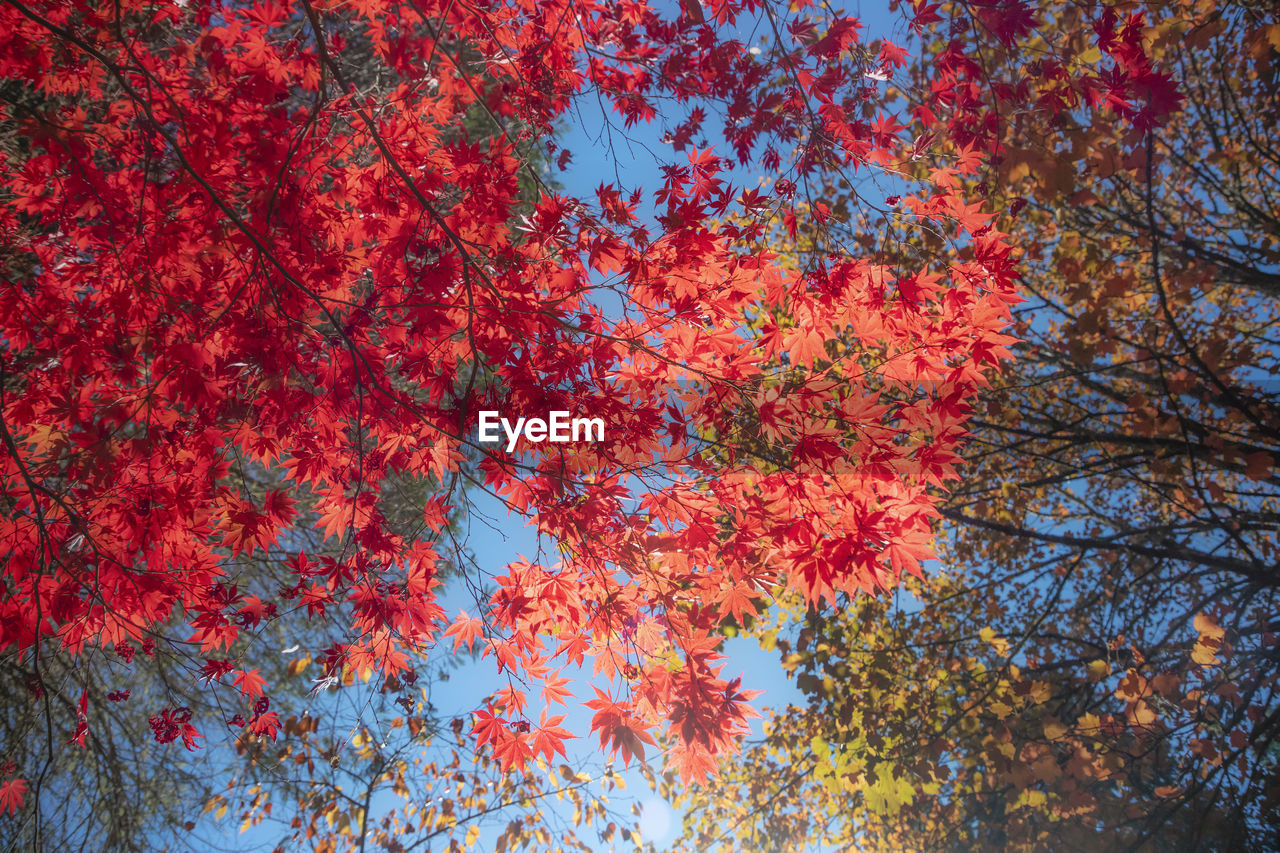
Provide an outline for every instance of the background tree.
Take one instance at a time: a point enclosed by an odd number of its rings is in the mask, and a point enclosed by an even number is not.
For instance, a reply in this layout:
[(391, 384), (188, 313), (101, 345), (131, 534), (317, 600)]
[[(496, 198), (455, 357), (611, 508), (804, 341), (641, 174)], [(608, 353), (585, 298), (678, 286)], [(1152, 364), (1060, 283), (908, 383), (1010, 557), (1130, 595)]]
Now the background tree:
[[(1072, 4), (917, 7), (923, 27), (917, 81), (943, 64), (956, 73), (914, 110), (963, 118), (948, 137), (962, 159), (967, 144), (1000, 148), (999, 162), (966, 186), (1002, 214), (994, 226), (1011, 233), (1029, 301), (1018, 308), (1019, 357), (985, 395), (967, 454), (975, 463), (942, 506), (944, 574), (898, 605), (852, 602), (845, 608), (795, 618), (780, 644), (810, 705), (780, 713), (747, 764), (727, 770), (734, 782), (694, 799), (690, 839), (775, 838), (776, 849), (791, 849), (811, 834), (862, 849), (1273, 849), (1277, 834), (1276, 567), (1277, 338), (1276, 263), (1280, 262), (1274, 136), (1280, 37), (1273, 6), (1225, 3), (1173, 4), (1143, 9)], [(920, 228), (894, 231), (904, 253), (940, 245)], [(834, 209), (860, 209), (847, 188), (831, 187), (826, 200)], [(903, 162), (908, 176), (934, 164)]]

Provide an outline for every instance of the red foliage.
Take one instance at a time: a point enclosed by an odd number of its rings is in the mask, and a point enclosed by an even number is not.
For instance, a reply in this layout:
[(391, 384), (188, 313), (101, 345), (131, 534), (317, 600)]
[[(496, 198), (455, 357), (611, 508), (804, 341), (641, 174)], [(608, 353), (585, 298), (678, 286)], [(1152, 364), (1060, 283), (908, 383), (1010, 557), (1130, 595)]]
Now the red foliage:
[[(643, 3), (552, 0), (532, 4), (364, 1), (242, 4), (33, 2), (0, 8), (0, 74), (40, 96), (36, 107), (4, 109), (29, 148), (0, 167), (0, 229), (12, 270), (0, 286), (0, 402), (3, 406), (0, 649), (29, 654), (36, 643), (130, 649), (146, 632), (227, 654), (240, 635), (292, 608), (349, 627), (349, 641), (323, 652), (327, 675), (348, 666), (397, 673), (414, 651), (480, 646), (503, 668), (563, 699), (559, 667), (588, 658), (630, 698), (590, 700), (600, 740), (630, 759), (664, 723), (679, 741), (684, 772), (697, 775), (743, 726), (747, 695), (718, 677), (717, 632), (780, 582), (817, 599), (884, 589), (927, 556), (934, 496), (925, 489), (953, 477), (970, 397), (1011, 340), (1002, 333), (1015, 292), (1009, 249), (983, 209), (964, 203), (956, 177), (976, 170), (991, 136), (962, 109), (919, 108), (935, 130), (912, 141), (885, 109), (864, 122), (865, 81), (904, 61), (896, 46), (861, 54), (853, 20), (776, 18), (774, 8), (737, 0), (685, 4), (677, 19)], [(578, 95), (592, 89), (630, 124), (652, 121), (664, 100), (701, 104), (680, 135), (693, 138), (714, 103), (732, 157), (773, 169), (775, 194), (730, 184), (723, 155), (692, 148), (652, 193), (659, 233), (639, 220), (640, 192), (611, 184), (579, 199), (543, 186), (531, 208), (520, 207), (521, 140), (549, 138)], [(799, 273), (756, 248), (775, 223), (833, 218), (835, 211), (808, 208), (796, 184), (818, 169), (861, 169), (930, 155), (944, 140), (973, 147), (919, 195), (902, 194), (901, 210), (968, 246), (930, 269), (905, 270), (833, 254)], [(482, 483), (561, 545), (561, 563), (510, 565), (485, 613), (449, 624), (435, 597), (436, 538), (461, 475)], [(521, 444), (513, 454), (474, 439), (478, 411), (534, 416), (562, 408), (608, 424), (601, 444)], [(479, 711), (474, 736), (513, 765), (560, 750), (559, 716), (532, 726), (518, 702)], [(408, 542), (387, 525), (380, 490), (392, 473), (433, 479), (422, 540)], [(241, 562), (286, 552), (296, 585), (243, 596), (230, 581)], [(738, 17), (762, 15), (777, 25), (778, 41), (761, 56), (731, 36)], [(264, 687), (250, 661), (207, 661), (200, 673), (210, 683), (237, 669), (233, 685), (252, 700)], [(297, 552), (295, 529), (310, 525), (344, 547), (316, 562)], [(274, 470), (280, 485), (257, 504), (232, 471)], [(153, 717), (157, 739), (195, 741), (182, 709)], [(962, 56), (940, 68), (936, 95), (961, 108)], [(1103, 30), (1119, 68), (1138, 68), (1126, 23)], [(364, 62), (398, 83), (376, 95), (349, 78)], [(263, 705), (249, 727), (270, 737), (279, 722)], [(838, 333), (865, 349), (845, 354), (827, 345)], [(916, 3), (915, 24), (928, 27), (937, 7)], [(465, 131), (465, 115), (503, 121)], [(602, 281), (623, 304), (602, 309)], [(796, 368), (783, 378), (764, 366), (780, 362)], [(2, 806), (21, 801), (6, 785)]]

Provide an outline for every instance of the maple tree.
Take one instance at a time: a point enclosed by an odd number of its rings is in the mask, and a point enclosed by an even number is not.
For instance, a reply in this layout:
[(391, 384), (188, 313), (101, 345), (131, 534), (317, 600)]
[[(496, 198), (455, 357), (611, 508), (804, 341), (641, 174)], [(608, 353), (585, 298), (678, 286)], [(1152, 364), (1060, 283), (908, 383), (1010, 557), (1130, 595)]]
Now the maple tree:
[[(1035, 31), (1002, 29), (990, 11), (962, 4), (937, 6), (939, 38), (925, 34), (918, 74), (934, 76), (934, 63), (961, 56), (982, 110), (966, 127), (996, 135), (1000, 154), (966, 187), (992, 204), (1019, 257), (1028, 301), (1017, 307), (1017, 358), (981, 397), (964, 479), (938, 508), (949, 523), (941, 552), (945, 569), (898, 603), (858, 600), (819, 615), (794, 605), (752, 629), (768, 646), (780, 648), (808, 703), (776, 713), (760, 743), (726, 766), (717, 791), (670, 792), (689, 808), (688, 845), (784, 850), (824, 843), (868, 849), (1273, 849), (1277, 838), (1276, 571), (1277, 528), (1276, 264), (1280, 257), (1274, 151), (1280, 40), (1274, 16), (1248, 4), (1208, 1), (1116, 9), (1052, 3), (1034, 10)], [(1148, 75), (1149, 111), (1097, 83), (1116, 79), (1106, 60), (1123, 52)], [(895, 235), (909, 249), (930, 245), (930, 237), (904, 230)], [(834, 209), (849, 202), (835, 185), (824, 196)]]
[[(827, 252), (794, 269), (762, 247), (770, 233), (831, 221), (832, 211), (806, 196), (822, 173), (888, 170), (927, 151), (931, 133), (954, 133), (951, 118), (915, 110), (912, 136), (877, 86), (906, 57), (892, 43), (861, 44), (855, 21), (822, 9), (694, 0), (666, 11), (637, 2), (443, 3), (68, 3), (6, 1), (0, 8), (6, 156), (0, 170), (5, 277), (0, 299), (4, 583), (0, 590), (0, 654), (21, 676), (49, 734), (42, 750), (6, 767), (5, 806), (15, 813), (50, 795), (43, 778), (60, 751), (92, 748), (99, 695), (131, 685), (130, 658), (162, 656), (220, 707), (215, 716), (138, 691), (155, 748), (196, 750), (229, 732), (248, 752), (292, 735), (292, 759), (312, 768), (311, 728), (273, 706), (283, 677), (263, 659), (264, 636), (303, 637), (324, 685), (372, 679), (392, 692), (416, 676), (416, 661), (479, 651), (506, 683), (462, 727), (481, 764), (512, 775), (565, 755), (558, 706), (582, 699), (602, 748), (630, 763), (666, 734), (672, 770), (688, 781), (709, 772), (745, 726), (750, 696), (721, 666), (721, 627), (739, 623), (778, 584), (811, 603), (889, 588), (928, 556), (937, 487), (953, 478), (972, 400), (1006, 352), (1009, 307), (1018, 301), (1005, 237), (960, 190), (985, 157), (974, 146), (899, 200), (917, 225), (956, 240), (955, 251), (890, 262), (875, 252)], [(533, 146), (568, 170), (576, 153), (553, 142), (555, 128), (583, 98), (607, 104), (625, 126), (661, 122), (676, 152), (654, 188), (606, 184), (577, 195), (555, 189), (530, 166)], [(443, 577), (466, 562), (451, 554), (450, 521), (468, 499), (464, 486), (490, 493), (557, 545), (560, 560), (467, 568), (476, 608), (452, 617), (438, 602)], [(604, 419), (606, 441), (561, 447), (524, 441), (512, 454), (474, 439), (479, 410), (532, 416), (563, 409)], [(363, 825), (366, 814), (300, 800), (299, 835), (361, 846), (367, 833), (317, 830), (318, 815)], [(566, 695), (564, 671), (586, 664), (600, 683), (587, 698)], [(410, 772), (374, 749), (367, 791)], [(421, 492), (414, 519), (395, 519), (397, 483)], [(767, 187), (731, 183), (733, 163), (771, 176)], [(767, 34), (763, 49), (736, 36), (750, 21)], [(445, 760), (429, 773), (463, 772)]]

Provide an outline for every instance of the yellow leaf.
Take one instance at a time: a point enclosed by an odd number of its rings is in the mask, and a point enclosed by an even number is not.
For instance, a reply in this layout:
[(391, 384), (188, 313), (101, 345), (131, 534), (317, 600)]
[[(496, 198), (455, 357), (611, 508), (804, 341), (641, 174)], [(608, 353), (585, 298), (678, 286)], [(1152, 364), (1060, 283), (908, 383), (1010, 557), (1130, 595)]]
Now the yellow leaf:
[(1130, 668), (1117, 687), (1114, 696), (1126, 701), (1135, 701), (1148, 694), (1147, 679), (1135, 670)]
[(1141, 726), (1148, 726), (1155, 722), (1156, 716), (1154, 712), (1145, 701), (1138, 701), (1135, 705), (1132, 711), (1132, 719)]
[(1198, 642), (1194, 647), (1191, 655), (1193, 662), (1201, 666), (1210, 666), (1219, 662), (1215, 649), (1207, 645), (1202, 642)]
[(1091, 64), (1097, 63), (1102, 60), (1102, 52), (1097, 46), (1093, 46), (1077, 55), (1081, 62)]
[(1043, 730), (1047, 739), (1052, 740), (1057, 740), (1063, 737), (1068, 731), (1068, 727), (1059, 720), (1050, 718), (1043, 721)]
[(1046, 795), (1041, 791), (1032, 789), (1023, 792), (1019, 798), (1020, 803), (1029, 807), (1034, 808), (1041, 806), (1046, 802)]
[(1030, 174), (1030, 166), (1027, 162), (1023, 161), (1015, 164), (1009, 168), (1007, 180), (1011, 183), (1016, 182), (1026, 177)]
[(883, 762), (876, 767), (874, 782), (868, 781), (866, 788), (866, 801), (869, 809), (876, 814), (896, 815), (903, 805), (910, 805), (914, 799), (914, 786), (905, 778), (899, 779), (895, 777), (889, 763)]
[(480, 839), (481, 832), (478, 826), (474, 825), (468, 828), (465, 838), (465, 843), (468, 848), (472, 846)]
[(1225, 631), (1217, 625), (1215, 621), (1204, 612), (1196, 614), (1193, 621), (1195, 630), (1203, 637), (1208, 637), (1217, 640), (1225, 636)]

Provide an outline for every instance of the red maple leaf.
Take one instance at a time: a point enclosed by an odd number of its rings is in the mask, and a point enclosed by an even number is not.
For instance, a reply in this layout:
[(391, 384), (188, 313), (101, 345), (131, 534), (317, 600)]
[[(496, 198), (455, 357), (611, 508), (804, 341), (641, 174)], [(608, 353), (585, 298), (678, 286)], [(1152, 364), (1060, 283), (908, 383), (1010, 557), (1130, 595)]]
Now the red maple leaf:
[(24, 796), (28, 788), (26, 780), (22, 778), (13, 778), (0, 785), (0, 809), (6, 810), (7, 814), (12, 815), (22, 807), (24, 800)]
[(278, 715), (273, 711), (266, 712), (254, 715), (248, 723), (249, 730), (256, 735), (268, 737), (274, 740), (281, 725)]
[(237, 671), (232, 683), (239, 689), (242, 695), (251, 698), (257, 698), (263, 694), (263, 686), (267, 683), (257, 669)]
[(471, 650), (476, 640), (483, 638), (484, 625), (482, 619), (475, 617), (469, 617), (464, 611), (460, 611), (457, 618), (444, 632), (442, 637), (454, 637), (453, 650), (457, 651), (459, 647), (465, 644), (468, 650)]

